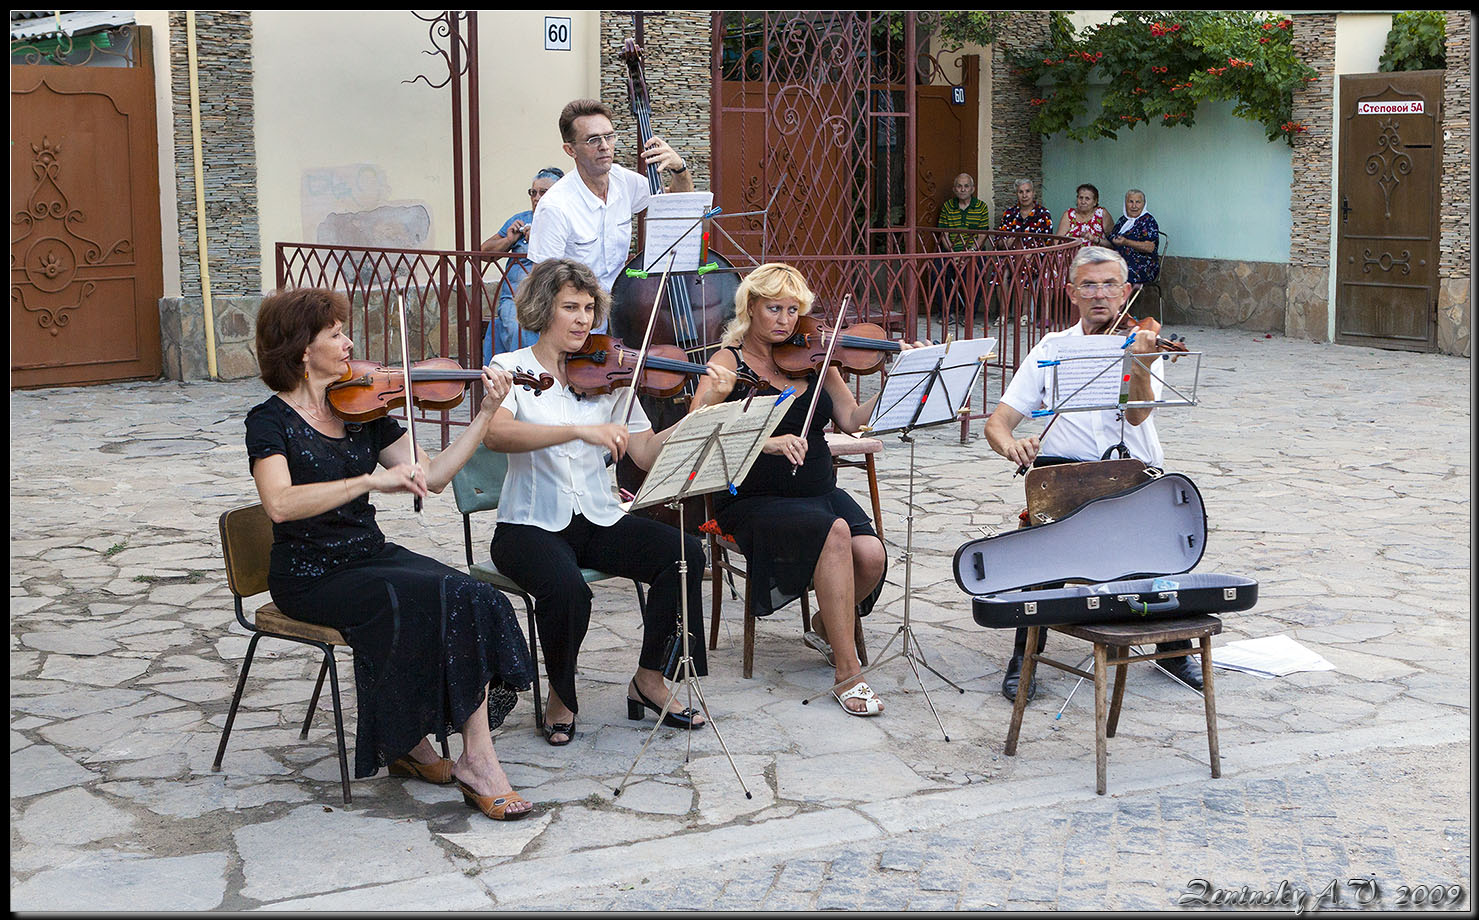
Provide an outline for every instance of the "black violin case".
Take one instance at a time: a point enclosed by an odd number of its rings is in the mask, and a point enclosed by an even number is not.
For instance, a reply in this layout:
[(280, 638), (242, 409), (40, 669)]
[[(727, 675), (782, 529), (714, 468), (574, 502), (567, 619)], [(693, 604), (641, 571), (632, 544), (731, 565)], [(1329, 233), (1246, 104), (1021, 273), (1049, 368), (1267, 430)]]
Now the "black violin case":
[(1089, 501), (1061, 519), (968, 542), (954, 553), (954, 574), (960, 589), (973, 596), (973, 617), (980, 626), (1003, 628), (1125, 621), (1157, 616), (1232, 612), (1250, 609), (1257, 602), (1258, 582), (1240, 575), (1190, 573), (1205, 553), (1206, 513), (1199, 491), (1186, 476), (1166, 474), (1117, 493)]

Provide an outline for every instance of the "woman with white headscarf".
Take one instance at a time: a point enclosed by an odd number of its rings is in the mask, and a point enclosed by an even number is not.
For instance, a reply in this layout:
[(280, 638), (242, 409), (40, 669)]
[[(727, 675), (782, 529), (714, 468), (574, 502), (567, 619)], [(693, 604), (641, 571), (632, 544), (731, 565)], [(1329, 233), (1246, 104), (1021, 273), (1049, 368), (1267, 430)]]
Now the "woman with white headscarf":
[(1131, 189), (1126, 193), (1124, 213), (1109, 235), (1113, 248), (1125, 258), (1129, 269), (1129, 282), (1137, 286), (1157, 280), (1159, 272), (1159, 228), (1154, 218), (1146, 209), (1146, 197), (1144, 192), (1138, 189)]

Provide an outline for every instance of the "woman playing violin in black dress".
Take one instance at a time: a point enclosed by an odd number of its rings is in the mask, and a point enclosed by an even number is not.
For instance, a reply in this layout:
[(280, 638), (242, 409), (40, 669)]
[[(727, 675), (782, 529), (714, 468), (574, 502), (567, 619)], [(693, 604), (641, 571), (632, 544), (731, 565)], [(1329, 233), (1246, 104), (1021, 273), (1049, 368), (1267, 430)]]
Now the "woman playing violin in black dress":
[[(408, 434), (388, 415), (362, 424), (343, 422), (327, 406), (327, 387), (346, 373), (352, 343), (342, 330), (350, 305), (342, 293), (304, 288), (269, 295), (259, 309), (256, 344), (262, 379), (277, 393), (251, 410), (246, 419), (246, 447), (258, 493), (274, 528), (268, 584), (274, 602), (289, 617), (341, 630), (353, 650), (358, 704), (354, 775), (365, 778), (388, 764), (391, 773), (460, 787), (466, 803), (499, 820), (524, 817), (533, 806), (513, 791), (494, 750), (488, 714), (492, 698), (498, 723), (533, 677), (526, 642), (507, 599), (494, 588), (442, 564), (385, 541), (367, 494), (440, 492), (472, 454), (494, 412), (510, 388), (511, 376), (503, 370), (484, 368), (485, 397), (468, 429), (434, 459), (412, 448)], [(463, 733), (463, 752), (455, 762), (442, 759), (425, 737), (431, 732), (443, 739), (451, 730)]]
[[(790, 265), (771, 263), (752, 270), (736, 292), (736, 313), (711, 364), (746, 370), (765, 382), (758, 392), (769, 395), (791, 385), (798, 391), (778, 428), (734, 496), (721, 492), (715, 495), (715, 519), (724, 532), (733, 535), (743, 551), (754, 587), (750, 593), (755, 615), (764, 616), (789, 603), (814, 586), (819, 609), (811, 625), (835, 670), (834, 696), (849, 715), (870, 716), (883, 712), (882, 702), (861, 678), (854, 634), (854, 617), (869, 613), (879, 593), (886, 568), (886, 552), (867, 515), (847, 493), (838, 487), (824, 430), (830, 422), (843, 432), (855, 432), (870, 416), (876, 396), (860, 405), (835, 367), (797, 379), (787, 378), (773, 361), (772, 348), (792, 336), (799, 318), (810, 311), (814, 296), (802, 275)], [(809, 431), (801, 432), (818, 381), (823, 389)], [(713, 401), (710, 381), (700, 379), (694, 404)], [(728, 399), (744, 398), (751, 388), (736, 384)]]

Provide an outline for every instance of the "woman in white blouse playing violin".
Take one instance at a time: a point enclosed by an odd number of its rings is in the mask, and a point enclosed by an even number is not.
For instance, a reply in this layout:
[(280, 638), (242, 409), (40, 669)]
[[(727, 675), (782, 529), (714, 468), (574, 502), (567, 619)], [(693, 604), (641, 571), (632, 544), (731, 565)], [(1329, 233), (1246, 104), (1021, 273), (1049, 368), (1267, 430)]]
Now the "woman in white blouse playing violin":
[[(510, 457), (490, 552), (494, 565), (536, 599), (534, 610), (550, 686), (542, 731), (550, 745), (566, 745), (574, 738), (577, 704), (574, 679), (578, 653), (589, 624), (592, 594), (579, 572), (582, 566), (651, 585), (643, 615), (644, 633), (635, 675), (627, 688), (628, 718), (642, 719), (646, 711), (660, 713), (671, 692), (663, 673), (665, 644), (679, 629), (679, 545), (677, 529), (645, 517), (624, 513), (616, 501), (605, 458), (628, 455), (643, 469), (649, 468), (669, 432), (655, 433), (640, 405), (632, 407), (630, 421), (623, 422), (630, 396), (621, 390), (582, 398), (569, 388), (565, 360), (608, 315), (610, 300), (593, 271), (577, 261), (556, 258), (538, 264), (518, 288), (516, 303), (519, 324), (541, 336), (533, 346), (493, 358), (496, 365), (550, 374), (558, 383), (537, 396), (528, 389), (507, 398), (487, 427), (483, 444)], [(707, 673), (701, 624), (703, 544), (696, 537), (685, 535), (689, 648), (697, 675)], [(734, 385), (734, 371), (710, 363), (712, 402), (721, 402)], [(700, 713), (674, 704), (664, 722), (671, 727), (697, 728), (705, 724)]]

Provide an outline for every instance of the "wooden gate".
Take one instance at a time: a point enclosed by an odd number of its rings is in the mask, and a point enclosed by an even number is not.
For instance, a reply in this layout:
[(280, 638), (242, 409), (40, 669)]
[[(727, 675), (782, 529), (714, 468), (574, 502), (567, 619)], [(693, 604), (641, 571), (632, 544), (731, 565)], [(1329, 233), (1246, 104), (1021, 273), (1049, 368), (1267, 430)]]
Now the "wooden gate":
[(1442, 70), (1341, 76), (1341, 138), (1337, 198), (1339, 210), (1335, 310), (1337, 343), (1432, 352), (1436, 347), (1441, 145)]
[(12, 387), (33, 387), (158, 377), (161, 367), (159, 300), (163, 296), (154, 86), (147, 29), (129, 30), (135, 50), (121, 66), (57, 66), (34, 64), (12, 65), (11, 296)]

